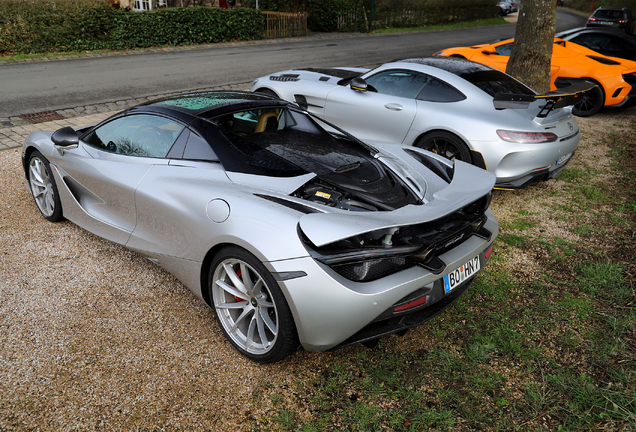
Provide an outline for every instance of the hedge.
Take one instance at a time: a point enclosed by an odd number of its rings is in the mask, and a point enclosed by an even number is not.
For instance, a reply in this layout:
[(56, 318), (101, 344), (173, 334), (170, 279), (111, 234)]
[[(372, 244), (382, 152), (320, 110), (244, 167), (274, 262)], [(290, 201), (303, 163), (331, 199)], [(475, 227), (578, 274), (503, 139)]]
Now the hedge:
[(260, 11), (242, 8), (226, 9), (205, 7), (160, 9), (148, 12), (136, 12), (112, 9), (103, 1), (81, 0), (52, 1), (48, 0), (0, 0), (0, 53), (5, 54), (74, 51), (101, 49), (127, 49), (156, 46), (195, 44), (239, 40), (262, 39), (263, 17)]
[[(373, 21), (373, 29), (387, 27), (402, 28), (465, 22), (491, 18), (496, 14), (496, 1), (492, 0), (374, 0)], [(307, 0), (309, 12), (308, 25), (310, 29), (317, 31), (330, 31), (338, 29), (342, 31), (363, 31), (371, 17), (371, 0)]]

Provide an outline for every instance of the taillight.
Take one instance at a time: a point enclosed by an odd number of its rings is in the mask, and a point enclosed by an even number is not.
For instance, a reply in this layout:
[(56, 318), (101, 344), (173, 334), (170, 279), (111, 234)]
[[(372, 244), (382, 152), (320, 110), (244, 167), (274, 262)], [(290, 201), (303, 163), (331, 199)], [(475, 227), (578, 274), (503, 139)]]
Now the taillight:
[(398, 312), (413, 308), (417, 306), (419, 306), (426, 303), (427, 301), (427, 297), (429, 296), (424, 296), (405, 304), (399, 306), (395, 308), (394, 307), (394, 312)]
[(489, 259), (490, 256), (492, 252), (493, 248), (492, 244), (490, 247), (484, 255), (485, 259)]
[(539, 132), (519, 132), (511, 131), (497, 130), (498, 136), (503, 140), (508, 142), (525, 143), (537, 143), (552, 142), (558, 139), (557, 135), (553, 133)]

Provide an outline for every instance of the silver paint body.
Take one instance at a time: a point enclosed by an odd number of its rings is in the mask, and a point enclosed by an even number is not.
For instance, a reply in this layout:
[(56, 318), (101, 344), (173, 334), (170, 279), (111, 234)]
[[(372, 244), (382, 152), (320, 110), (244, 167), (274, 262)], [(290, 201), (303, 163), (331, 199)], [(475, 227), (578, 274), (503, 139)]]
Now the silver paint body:
[[(426, 222), (452, 212), (485, 195), (493, 188), (495, 178), (491, 173), (461, 162), (456, 163), (454, 181), (446, 183), (397, 146), (388, 146), (379, 157), (408, 177), (413, 186), (423, 192), (425, 204), (407, 206), (394, 211), (374, 212), (349, 212), (296, 198), (289, 195), (313, 177), (312, 173), (292, 178), (275, 178), (226, 172), (219, 163), (147, 158), (114, 154), (94, 148), (81, 141), (76, 149), (64, 150), (56, 149), (50, 139), (51, 132), (33, 132), (23, 146), (23, 155), (36, 148), (49, 160), (62, 204), (64, 217), (88, 231), (138, 252), (176, 276), (199, 297), (209, 304), (202, 278), (209, 270), (202, 265), (210, 250), (223, 245), (237, 245), (254, 254), (274, 276), (287, 272), (304, 272), (306, 276), (280, 281), (280, 287), (290, 306), (303, 347), (314, 352), (334, 347), (358, 331), (398, 300), (418, 289), (440, 283), (442, 277), (478, 255), (485, 265), (483, 254), (497, 235), (498, 223), (489, 209), (485, 227), (494, 234), (490, 241), (474, 236), (440, 257), (449, 265), (443, 273), (436, 275), (418, 266), (372, 282), (360, 283), (351, 282), (312, 258), (298, 237), (298, 225), (316, 246), (377, 229)], [(319, 213), (304, 214), (255, 195), (256, 193), (296, 202), (317, 209)]]
[[(269, 89), (285, 100), (295, 103), (295, 95), (304, 95), (309, 105), (307, 110), (340, 127), (362, 140), (374, 144), (382, 143), (413, 145), (425, 134), (432, 131), (445, 131), (457, 135), (472, 149), (482, 154), (488, 170), (496, 175), (498, 183), (509, 182), (523, 177), (542, 167), (548, 167), (549, 173), (561, 167), (555, 164), (559, 158), (575, 151), (580, 140), (579, 126), (569, 107), (554, 110), (545, 118), (536, 117), (545, 102), (537, 100), (526, 109), (495, 110), (491, 96), (457, 75), (435, 67), (400, 61), (384, 64), (374, 69), (338, 67), (340, 69), (361, 72), (364, 79), (384, 70), (401, 69), (417, 71), (439, 78), (462, 92), (467, 99), (456, 102), (430, 102), (370, 92), (353, 91), (349, 85), (341, 86), (337, 84), (340, 78), (303, 70), (287, 70), (259, 78), (252, 83), (251, 91)], [(523, 132), (552, 132), (560, 138), (554, 142), (535, 144), (523, 144), (503, 141), (497, 134), (498, 129)], [(298, 75), (298, 81), (276, 81), (269, 78), (283, 74)]]

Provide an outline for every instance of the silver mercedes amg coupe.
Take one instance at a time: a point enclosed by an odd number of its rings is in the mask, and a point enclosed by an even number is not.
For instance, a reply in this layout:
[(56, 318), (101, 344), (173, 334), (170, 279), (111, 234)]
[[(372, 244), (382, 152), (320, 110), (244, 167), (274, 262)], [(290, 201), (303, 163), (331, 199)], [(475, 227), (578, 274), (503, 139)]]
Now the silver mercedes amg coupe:
[(577, 148), (580, 138), (578, 123), (571, 113), (571, 107), (577, 100), (572, 89), (541, 95), (510, 76), (493, 68), (463, 59), (448, 57), (432, 57), (403, 60), (384, 64), (372, 70), (361, 68), (308, 68), (283, 71), (255, 79), (250, 90), (293, 101), (306, 110), (338, 126), (367, 143), (388, 143), (418, 147), (435, 152), (453, 160), (458, 159), (489, 170), (497, 176), (496, 188), (522, 188), (559, 176)]
[(176, 276), (214, 310), (222, 331), (241, 354), (261, 363), (279, 361), (294, 352), (300, 345), (313, 352), (373, 341), (387, 334), (401, 333), (433, 317), (462, 295), (489, 259), (499, 225), (488, 207), (495, 178), (491, 173), (459, 161), (453, 162), (431, 152), (408, 146), (372, 147), (300, 110), (294, 104), (247, 92), (212, 92), (176, 96), (146, 103), (117, 114), (97, 125), (77, 130), (67, 127), (51, 132), (32, 132), (23, 146), (22, 159), (28, 186), (42, 215), (51, 222), (67, 219), (95, 234), (136, 251)]

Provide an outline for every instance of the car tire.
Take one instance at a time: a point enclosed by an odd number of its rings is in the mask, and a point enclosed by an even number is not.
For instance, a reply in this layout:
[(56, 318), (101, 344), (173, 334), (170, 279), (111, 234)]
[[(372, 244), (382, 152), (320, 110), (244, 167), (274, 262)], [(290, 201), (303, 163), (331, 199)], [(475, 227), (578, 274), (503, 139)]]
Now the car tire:
[(435, 153), (445, 157), (451, 160), (460, 160), (468, 163), (472, 163), (472, 158), (468, 146), (464, 143), (462, 139), (451, 133), (444, 131), (434, 131), (426, 134), (415, 143), (415, 146)]
[(30, 190), (37, 206), (43, 216), (50, 222), (58, 222), (64, 219), (61, 203), (56, 185), (49, 162), (40, 152), (36, 150), (29, 156), (27, 170), (27, 178)]
[(295, 352), (299, 346), (298, 337), (293, 317), (286, 300), (277, 282), (261, 262), (252, 254), (241, 248), (233, 246), (222, 249), (217, 253), (210, 267), (209, 280), (209, 294), (216, 318), (225, 336), (240, 353), (252, 360), (261, 363), (270, 363), (279, 361)]
[(279, 96), (272, 90), (265, 88), (255, 91), (258, 93), (262, 94), (276, 98), (279, 98)]
[(597, 113), (604, 106), (605, 98), (604, 92), (601, 86), (597, 85), (598, 86), (582, 94), (582, 100), (577, 103), (573, 106), (572, 113), (577, 116), (582, 117), (588, 117)]

